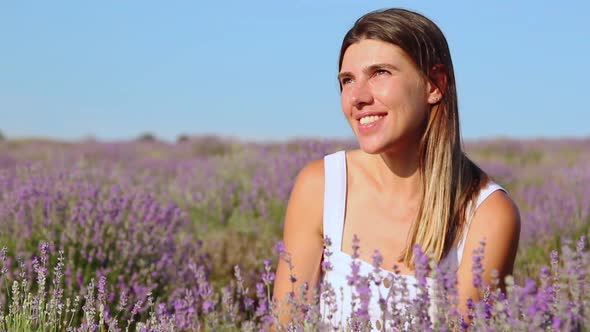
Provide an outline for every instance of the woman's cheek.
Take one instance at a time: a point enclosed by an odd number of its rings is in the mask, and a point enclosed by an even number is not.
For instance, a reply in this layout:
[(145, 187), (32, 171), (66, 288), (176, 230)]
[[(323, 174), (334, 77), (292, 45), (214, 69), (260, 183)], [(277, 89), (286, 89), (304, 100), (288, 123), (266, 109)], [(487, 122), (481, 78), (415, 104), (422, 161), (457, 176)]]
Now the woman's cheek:
[(345, 113), (349, 112), (351, 107), (352, 107), (352, 99), (349, 93), (346, 92), (348, 91), (343, 90), (340, 97), (341, 101), (341, 106), (344, 113), (345, 111)]
[(372, 82), (371, 87), (372, 93), (374, 97), (383, 101), (388, 99), (392, 97), (394, 97), (395, 91), (395, 89), (393, 89), (393, 86), (389, 81), (385, 80), (380, 80)]

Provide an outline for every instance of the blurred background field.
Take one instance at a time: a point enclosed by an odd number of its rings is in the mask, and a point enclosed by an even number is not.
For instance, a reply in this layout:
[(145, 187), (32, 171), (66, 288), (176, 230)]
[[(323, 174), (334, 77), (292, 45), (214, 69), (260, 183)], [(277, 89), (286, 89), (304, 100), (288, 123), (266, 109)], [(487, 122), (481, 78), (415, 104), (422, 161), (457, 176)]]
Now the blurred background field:
[[(288, 195), (297, 172), (308, 162), (338, 150), (356, 148), (355, 141), (331, 140), (297, 140), (273, 143), (252, 143), (214, 136), (181, 138), (174, 144), (143, 136), (135, 141), (104, 143), (89, 141), (77, 143), (35, 140), (5, 140), (0, 143), (0, 181), (2, 188), (0, 199), (0, 242), (16, 255), (30, 256), (42, 241), (47, 241), (64, 250), (72, 268), (71, 278), (78, 277), (78, 287), (82, 287), (96, 274), (102, 274), (126, 287), (131, 294), (145, 295), (141, 287), (156, 287), (161, 294), (172, 294), (175, 284), (157, 285), (164, 278), (182, 278), (165, 271), (190, 258), (206, 264), (214, 285), (226, 284), (233, 274), (234, 265), (239, 264), (246, 271), (257, 271), (265, 258), (275, 259), (272, 250), (274, 243), (281, 238), (282, 224)], [(506, 188), (520, 207), (523, 224), (515, 274), (517, 280), (536, 275), (542, 265), (548, 265), (548, 252), (560, 248), (562, 238), (575, 238), (588, 233), (590, 204), (590, 139), (519, 140), (497, 139), (466, 142), (466, 149), (469, 156)], [(149, 264), (160, 264), (158, 270)]]

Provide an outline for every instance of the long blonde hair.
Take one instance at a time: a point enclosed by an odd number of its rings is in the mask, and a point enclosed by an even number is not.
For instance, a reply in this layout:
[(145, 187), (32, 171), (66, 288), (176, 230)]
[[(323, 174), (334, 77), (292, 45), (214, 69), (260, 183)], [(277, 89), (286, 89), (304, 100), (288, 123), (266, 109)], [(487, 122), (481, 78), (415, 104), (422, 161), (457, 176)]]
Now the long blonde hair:
[(402, 48), (414, 62), (426, 79), (431, 79), (433, 67), (440, 68), (446, 75), (446, 87), (440, 87), (443, 96), (442, 100), (431, 108), (419, 146), (419, 169), (422, 181), (422, 201), (415, 221), (411, 226), (405, 248), (398, 260), (410, 268), (414, 268), (413, 248), (416, 243), (435, 260), (439, 261), (447, 255), (466, 224), (470, 202), (476, 198), (480, 190), (489, 180), (486, 174), (463, 153), (460, 133), (457, 94), (453, 67), (447, 42), (441, 30), (429, 19), (418, 13), (402, 9), (388, 9), (371, 12), (359, 18), (345, 36), (341, 47), (339, 65), (340, 70), (345, 51), (351, 45), (363, 39), (373, 39), (390, 43)]

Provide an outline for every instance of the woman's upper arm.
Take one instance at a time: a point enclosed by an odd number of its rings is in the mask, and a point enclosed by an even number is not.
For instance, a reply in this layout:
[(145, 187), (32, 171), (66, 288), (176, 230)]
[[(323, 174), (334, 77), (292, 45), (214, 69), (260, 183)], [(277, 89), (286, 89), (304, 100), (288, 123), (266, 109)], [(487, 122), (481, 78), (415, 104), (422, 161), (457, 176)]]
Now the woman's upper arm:
[(460, 309), (465, 315), (466, 311), (465, 301), (469, 298), (476, 300), (482, 296), (473, 285), (473, 251), (480, 246), (480, 241), (485, 241), (484, 256), (482, 261), (483, 269), (482, 280), (484, 284), (491, 285), (491, 270), (497, 270), (502, 289), (505, 276), (512, 274), (520, 235), (520, 215), (517, 207), (505, 192), (498, 190), (482, 202), (476, 211), (468, 231), (462, 258), (457, 274), (458, 278), (458, 288), (460, 304)]
[[(324, 182), (324, 166), (323, 159), (310, 162), (298, 174), (291, 192), (286, 211), (283, 234), (283, 240), (286, 250), (290, 257), (293, 268), (292, 272), (287, 264), (283, 259), (279, 260), (274, 287), (274, 298), (280, 302), (284, 299), (287, 294), (293, 290), (298, 294), (300, 285), (305, 281), (309, 284), (310, 290), (315, 289), (319, 279), (321, 261), (323, 250), (322, 225)], [(290, 280), (291, 274), (297, 279), (293, 285)]]

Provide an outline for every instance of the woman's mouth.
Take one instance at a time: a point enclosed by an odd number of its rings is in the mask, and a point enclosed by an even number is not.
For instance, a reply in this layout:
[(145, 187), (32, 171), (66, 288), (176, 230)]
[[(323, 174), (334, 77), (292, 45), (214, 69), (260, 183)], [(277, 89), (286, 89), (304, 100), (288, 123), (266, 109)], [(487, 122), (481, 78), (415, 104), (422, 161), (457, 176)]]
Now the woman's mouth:
[(361, 134), (365, 135), (377, 130), (380, 125), (384, 122), (384, 118), (386, 117), (386, 113), (385, 115), (375, 115), (365, 116), (361, 118), (358, 120), (359, 124), (358, 127), (360, 135)]

